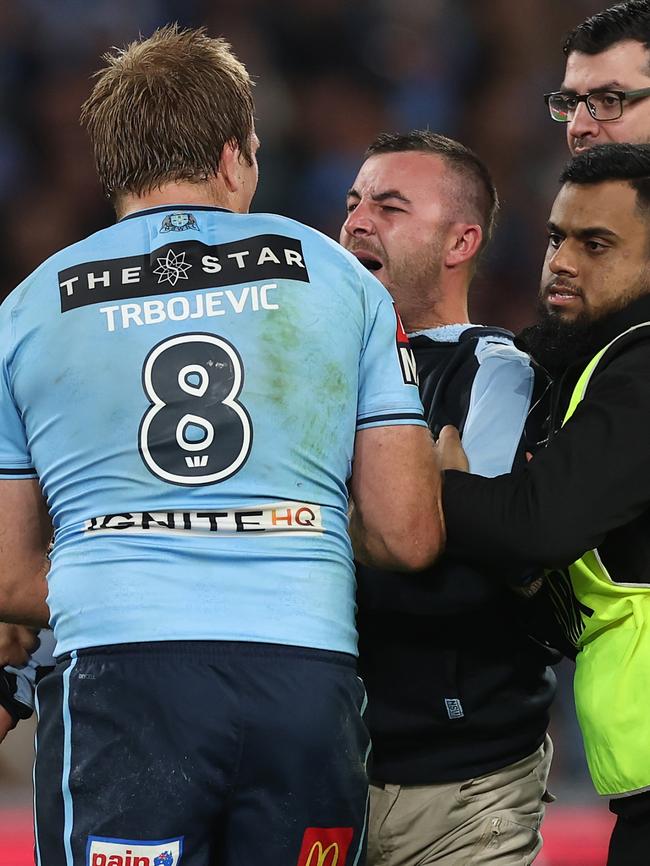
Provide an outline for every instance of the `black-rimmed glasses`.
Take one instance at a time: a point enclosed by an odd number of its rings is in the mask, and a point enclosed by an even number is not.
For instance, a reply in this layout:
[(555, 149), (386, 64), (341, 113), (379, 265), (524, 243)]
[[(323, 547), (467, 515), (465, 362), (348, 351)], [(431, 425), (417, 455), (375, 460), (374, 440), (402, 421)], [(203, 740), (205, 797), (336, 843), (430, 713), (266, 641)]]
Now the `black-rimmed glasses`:
[(632, 102), (650, 96), (650, 87), (640, 89), (628, 91), (610, 90), (595, 90), (581, 95), (561, 91), (545, 94), (544, 99), (548, 107), (552, 119), (557, 122), (565, 123), (572, 120), (580, 102), (584, 102), (592, 118), (598, 121), (611, 121), (620, 118), (623, 113), (623, 101)]

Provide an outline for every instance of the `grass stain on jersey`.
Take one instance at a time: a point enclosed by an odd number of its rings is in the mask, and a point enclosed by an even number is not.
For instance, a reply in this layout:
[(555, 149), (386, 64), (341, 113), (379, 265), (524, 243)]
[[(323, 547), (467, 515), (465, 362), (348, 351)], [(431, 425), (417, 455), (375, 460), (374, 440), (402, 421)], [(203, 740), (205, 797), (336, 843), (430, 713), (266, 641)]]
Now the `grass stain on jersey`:
[[(334, 443), (343, 439), (340, 426), (347, 414), (343, 407), (356, 403), (356, 370), (351, 373), (336, 361), (327, 358), (329, 339), (336, 340), (336, 336), (326, 338), (322, 331), (313, 333), (321, 325), (302, 297), (296, 296), (288, 286), (284, 286), (280, 311), (270, 312), (260, 324), (259, 340), (264, 346), (269, 362), (264, 366), (257, 384), (261, 393), (281, 412), (288, 427), (299, 428), (298, 442), (309, 471), (313, 470), (312, 461), (320, 463), (326, 462)], [(300, 390), (305, 395), (303, 401), (296, 401), (296, 395)], [(312, 327), (305, 327), (307, 321)]]
[(280, 310), (271, 312), (264, 317), (260, 332), (260, 340), (267, 348), (269, 362), (265, 366), (263, 377), (265, 386), (262, 390), (268, 400), (274, 403), (282, 410), (293, 408), (294, 402), (293, 393), (296, 386), (296, 379), (299, 374), (304, 346), (301, 341), (300, 306), (291, 303), (290, 294), (284, 287)]
[(341, 434), (338, 428), (345, 413), (342, 408), (357, 398), (352, 389), (352, 381), (346, 370), (334, 361), (329, 361), (323, 367), (323, 375), (314, 394), (315, 409), (307, 411), (302, 446), (316, 458), (324, 458), (331, 449), (333, 443), (340, 440)]

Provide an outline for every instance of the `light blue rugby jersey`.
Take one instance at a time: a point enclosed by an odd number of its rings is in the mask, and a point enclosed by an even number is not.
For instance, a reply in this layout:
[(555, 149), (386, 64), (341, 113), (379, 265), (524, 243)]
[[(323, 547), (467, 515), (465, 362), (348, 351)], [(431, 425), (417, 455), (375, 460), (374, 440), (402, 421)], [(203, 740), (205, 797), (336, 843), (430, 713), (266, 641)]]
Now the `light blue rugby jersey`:
[(54, 255), (17, 288), (0, 308), (0, 478), (39, 478), (56, 528), (48, 600), (59, 653), (90, 646), (136, 641), (214, 639), (270, 642), (356, 652), (354, 577), (347, 527), (347, 491), (356, 429), (377, 425), (423, 424), (412, 359), (388, 292), (337, 243), (298, 223), (274, 215), (240, 215), (219, 209), (179, 207), (142, 211)]

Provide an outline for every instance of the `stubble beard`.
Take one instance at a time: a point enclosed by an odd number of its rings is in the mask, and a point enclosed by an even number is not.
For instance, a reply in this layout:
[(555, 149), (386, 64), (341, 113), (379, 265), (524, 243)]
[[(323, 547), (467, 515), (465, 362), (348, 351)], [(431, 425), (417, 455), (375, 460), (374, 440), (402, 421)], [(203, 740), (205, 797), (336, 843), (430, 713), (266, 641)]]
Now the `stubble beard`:
[(387, 279), (384, 284), (395, 301), (408, 331), (429, 326), (428, 321), (439, 303), (443, 300), (440, 288), (442, 261), (442, 248), (435, 247), (432, 249), (420, 250), (409, 258), (405, 257), (387, 262)]

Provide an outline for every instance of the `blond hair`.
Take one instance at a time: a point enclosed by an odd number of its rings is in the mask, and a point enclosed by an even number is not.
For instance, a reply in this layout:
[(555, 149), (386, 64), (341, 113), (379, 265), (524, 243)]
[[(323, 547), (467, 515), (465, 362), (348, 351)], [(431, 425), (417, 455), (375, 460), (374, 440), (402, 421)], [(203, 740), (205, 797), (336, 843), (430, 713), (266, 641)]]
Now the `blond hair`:
[(122, 193), (141, 195), (168, 182), (179, 181), (201, 182), (217, 174), (223, 146), (234, 142), (248, 163), (252, 164), (251, 143), (253, 120), (252, 80), (224, 39), (207, 37), (204, 29), (180, 29), (174, 24), (158, 29), (151, 37), (134, 42), (103, 57), (108, 65), (95, 74), (97, 80), (90, 96), (82, 106), (80, 119), (90, 135), (97, 169), (105, 194), (114, 201)]

